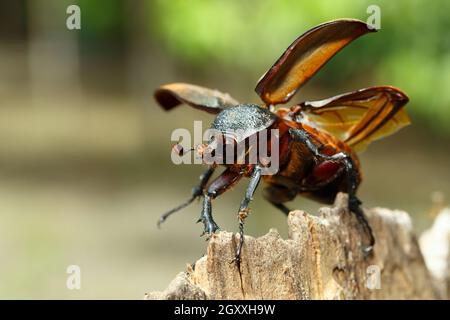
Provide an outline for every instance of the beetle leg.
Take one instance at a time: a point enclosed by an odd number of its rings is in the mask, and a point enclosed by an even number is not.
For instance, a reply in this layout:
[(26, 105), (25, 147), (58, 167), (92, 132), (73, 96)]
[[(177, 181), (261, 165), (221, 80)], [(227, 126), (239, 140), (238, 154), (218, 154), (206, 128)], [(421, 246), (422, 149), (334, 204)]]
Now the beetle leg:
[(233, 262), (236, 262), (239, 267), (240, 261), (240, 257), (242, 248), (244, 241), (244, 223), (250, 211), (249, 206), (250, 203), (261, 179), (261, 175), (262, 169), (257, 165), (253, 170), (251, 178), (245, 194), (245, 196), (240, 205), (238, 216), (239, 224), (239, 244), (238, 244)]
[(203, 206), (200, 218), (196, 221), (199, 222), (203, 222), (204, 226), (204, 230), (201, 236), (207, 234), (209, 240), (209, 235), (213, 234), (214, 233), (221, 228), (217, 225), (212, 216), (212, 206), (211, 201), (212, 195), (210, 194), (205, 194), (204, 197), (203, 202)]
[(294, 140), (304, 143), (313, 154), (315, 156), (319, 158), (328, 158), (329, 156), (320, 153), (319, 149), (317, 146), (312, 140), (309, 134), (304, 130), (300, 129), (290, 128), (289, 133)]
[(213, 167), (209, 167), (200, 177), (200, 183), (192, 189), (191, 196), (187, 201), (176, 207), (167, 212), (160, 217), (157, 224), (158, 227), (171, 215), (176, 212), (186, 207), (190, 204), (197, 198), (203, 194), (204, 189), (210, 178), (214, 172), (215, 168)]
[(281, 211), (287, 216), (291, 210), (286, 206), (283, 203), (294, 199), (299, 191), (295, 190), (292, 190), (284, 186), (274, 184), (268, 186), (264, 189), (263, 196), (266, 200), (274, 206)]
[(292, 210), (288, 208), (288, 207), (281, 203), (277, 203), (269, 201), (269, 202), (287, 216), (289, 215), (289, 214)]
[(241, 174), (237, 172), (233, 172), (227, 168), (224, 172), (213, 181), (203, 195), (203, 204), (202, 211), (200, 217), (196, 222), (202, 222), (204, 226), (204, 230), (201, 236), (207, 234), (208, 236), (220, 229), (218, 225), (215, 222), (212, 215), (212, 200), (223, 193), (236, 183), (241, 177)]
[(348, 204), (349, 210), (354, 213), (360, 224), (363, 228), (365, 233), (369, 238), (369, 246), (363, 250), (367, 253), (371, 252), (375, 241), (372, 230), (360, 206), (362, 204), (356, 195), (356, 191), (358, 184), (358, 177), (353, 160), (346, 152), (342, 152), (329, 156), (321, 153), (317, 145), (313, 142), (308, 133), (304, 130), (292, 128), (288, 130), (292, 137), (298, 141), (303, 142), (314, 155), (320, 159), (335, 161), (338, 161), (342, 163), (345, 169), (347, 182), (347, 192), (349, 197)]
[(344, 165), (346, 173), (347, 185), (349, 198), (348, 202), (349, 210), (353, 212), (364, 230), (366, 235), (369, 237), (369, 246), (363, 249), (367, 253), (371, 252), (375, 243), (375, 239), (371, 228), (367, 220), (361, 207), (362, 202), (357, 198), (356, 193), (358, 177), (355, 169), (353, 161), (349, 155), (345, 153), (341, 152), (332, 156), (330, 160), (341, 160)]
[(211, 166), (211, 167), (200, 176), (200, 181), (199, 185), (195, 186), (192, 190), (192, 195), (196, 197), (198, 197), (202, 195), (206, 186), (206, 185), (214, 172), (215, 169), (216, 168)]

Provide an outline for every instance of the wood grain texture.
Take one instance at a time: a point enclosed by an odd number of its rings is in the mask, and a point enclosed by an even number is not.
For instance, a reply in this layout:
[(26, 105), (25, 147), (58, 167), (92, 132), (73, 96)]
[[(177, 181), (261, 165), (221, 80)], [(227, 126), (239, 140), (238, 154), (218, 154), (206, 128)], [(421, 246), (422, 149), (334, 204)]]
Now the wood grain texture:
[[(282, 239), (276, 230), (271, 230), (264, 236), (257, 238), (246, 236), (242, 256), (242, 262), (240, 268), (231, 263), (239, 237), (231, 232), (221, 232), (213, 236), (208, 244), (207, 254), (196, 262), (194, 268), (189, 266), (185, 272), (179, 274), (165, 291), (146, 294), (146, 299), (434, 299), (438, 297), (412, 229), (410, 217), (403, 211), (375, 208), (366, 211), (377, 241), (371, 256), (366, 258), (360, 248), (361, 234), (357, 221), (346, 209), (347, 195), (339, 194), (333, 207), (320, 209), (318, 215), (314, 216), (300, 210), (292, 211), (288, 216), (289, 240)], [(376, 273), (380, 276), (378, 283)]]

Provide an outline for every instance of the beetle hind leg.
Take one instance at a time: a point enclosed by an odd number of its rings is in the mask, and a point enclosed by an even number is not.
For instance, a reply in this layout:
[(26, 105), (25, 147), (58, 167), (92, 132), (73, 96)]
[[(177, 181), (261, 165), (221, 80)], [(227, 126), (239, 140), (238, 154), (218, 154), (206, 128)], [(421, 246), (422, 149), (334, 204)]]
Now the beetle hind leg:
[(358, 174), (351, 156), (346, 153), (342, 152), (330, 156), (321, 153), (317, 145), (312, 140), (308, 133), (304, 130), (290, 128), (289, 133), (291, 134), (292, 138), (305, 144), (312, 153), (319, 159), (340, 162), (343, 166), (345, 170), (345, 179), (346, 191), (348, 194), (348, 207), (350, 211), (354, 213), (359, 223), (368, 239), (368, 243), (363, 250), (365, 254), (371, 254), (375, 241), (373, 232), (361, 207), (361, 201), (357, 198), (356, 193), (359, 177), (358, 179)]
[(368, 238), (369, 245), (364, 248), (364, 253), (368, 255), (372, 252), (374, 244), (375, 244), (375, 240), (372, 229), (368, 222), (366, 217), (360, 205), (361, 205), (361, 201), (354, 195), (349, 195), (349, 210), (354, 213), (359, 223), (359, 224), (363, 229), (364, 233)]
[(354, 165), (353, 161), (350, 156), (344, 153), (338, 153), (331, 157), (333, 159), (339, 160), (343, 162), (345, 168), (346, 178), (346, 184), (348, 196), (348, 206), (350, 211), (354, 213), (359, 223), (363, 230), (363, 234), (365, 234), (368, 239), (368, 243), (363, 250), (365, 254), (369, 254), (372, 252), (375, 241), (372, 229), (369, 224), (361, 206), (362, 202), (358, 198), (356, 195), (356, 191), (358, 183), (358, 178), (356, 170), (354, 169)]

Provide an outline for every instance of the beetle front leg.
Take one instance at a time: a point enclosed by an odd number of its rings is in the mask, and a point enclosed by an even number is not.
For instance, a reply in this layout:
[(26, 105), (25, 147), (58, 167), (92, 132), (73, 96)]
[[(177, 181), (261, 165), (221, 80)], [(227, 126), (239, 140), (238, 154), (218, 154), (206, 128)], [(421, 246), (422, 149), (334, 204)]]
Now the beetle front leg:
[(322, 154), (316, 144), (312, 140), (309, 135), (305, 130), (291, 128), (289, 131), (293, 139), (304, 143), (308, 148), (317, 158), (325, 160), (341, 162), (344, 167), (347, 181), (347, 192), (349, 197), (348, 204), (349, 210), (354, 213), (360, 224), (363, 228), (365, 233), (369, 239), (369, 246), (363, 249), (367, 253), (371, 252), (375, 241), (372, 230), (360, 206), (362, 202), (356, 197), (356, 192), (358, 184), (358, 177), (353, 160), (349, 155), (343, 152), (338, 153), (331, 156)]
[(212, 194), (205, 194), (203, 200), (203, 205), (201, 215), (197, 222), (203, 222), (204, 226), (204, 230), (202, 234), (200, 235), (202, 236), (206, 234), (210, 235), (214, 233), (221, 228), (217, 225), (212, 216), (212, 209), (211, 198)]
[(160, 217), (157, 224), (158, 227), (171, 215), (176, 212), (186, 207), (190, 204), (197, 198), (201, 196), (202, 196), (205, 187), (213, 173), (214, 173), (215, 167), (211, 166), (200, 176), (200, 183), (192, 189), (191, 196), (187, 201), (176, 207), (167, 212)]
[(245, 196), (241, 203), (239, 210), (238, 216), (239, 224), (239, 243), (236, 252), (234, 260), (239, 266), (240, 262), (240, 257), (243, 244), (244, 240), (244, 223), (249, 213), (249, 205), (251, 201), (261, 179), (261, 175), (262, 169), (257, 165), (253, 170), (248, 187), (247, 188)]
[(196, 222), (202, 222), (204, 226), (204, 230), (201, 236), (207, 234), (208, 236), (214, 233), (221, 228), (215, 223), (212, 214), (212, 200), (214, 199), (223, 193), (236, 183), (241, 177), (239, 173), (231, 171), (230, 169), (226, 169), (224, 172), (213, 181), (211, 183), (206, 192), (204, 192), (203, 197), (204, 197), (202, 211), (200, 217)]

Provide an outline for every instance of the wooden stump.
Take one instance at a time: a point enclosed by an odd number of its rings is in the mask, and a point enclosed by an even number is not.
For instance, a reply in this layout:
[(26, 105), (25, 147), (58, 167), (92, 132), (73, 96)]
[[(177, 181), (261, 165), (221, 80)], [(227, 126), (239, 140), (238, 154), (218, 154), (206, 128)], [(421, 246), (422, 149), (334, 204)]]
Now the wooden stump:
[(372, 255), (367, 258), (361, 249), (362, 234), (357, 220), (347, 209), (347, 195), (339, 194), (333, 207), (320, 208), (318, 217), (299, 210), (293, 211), (288, 216), (289, 239), (283, 240), (275, 229), (258, 239), (246, 235), (242, 256), (242, 262), (239, 269), (232, 261), (239, 236), (229, 232), (221, 232), (213, 235), (208, 245), (207, 254), (195, 263), (194, 268), (190, 267), (176, 277), (165, 291), (146, 294), (146, 299), (433, 299), (442, 297), (435, 288), (412, 229), (410, 217), (403, 211), (375, 208), (365, 211), (377, 239)]

